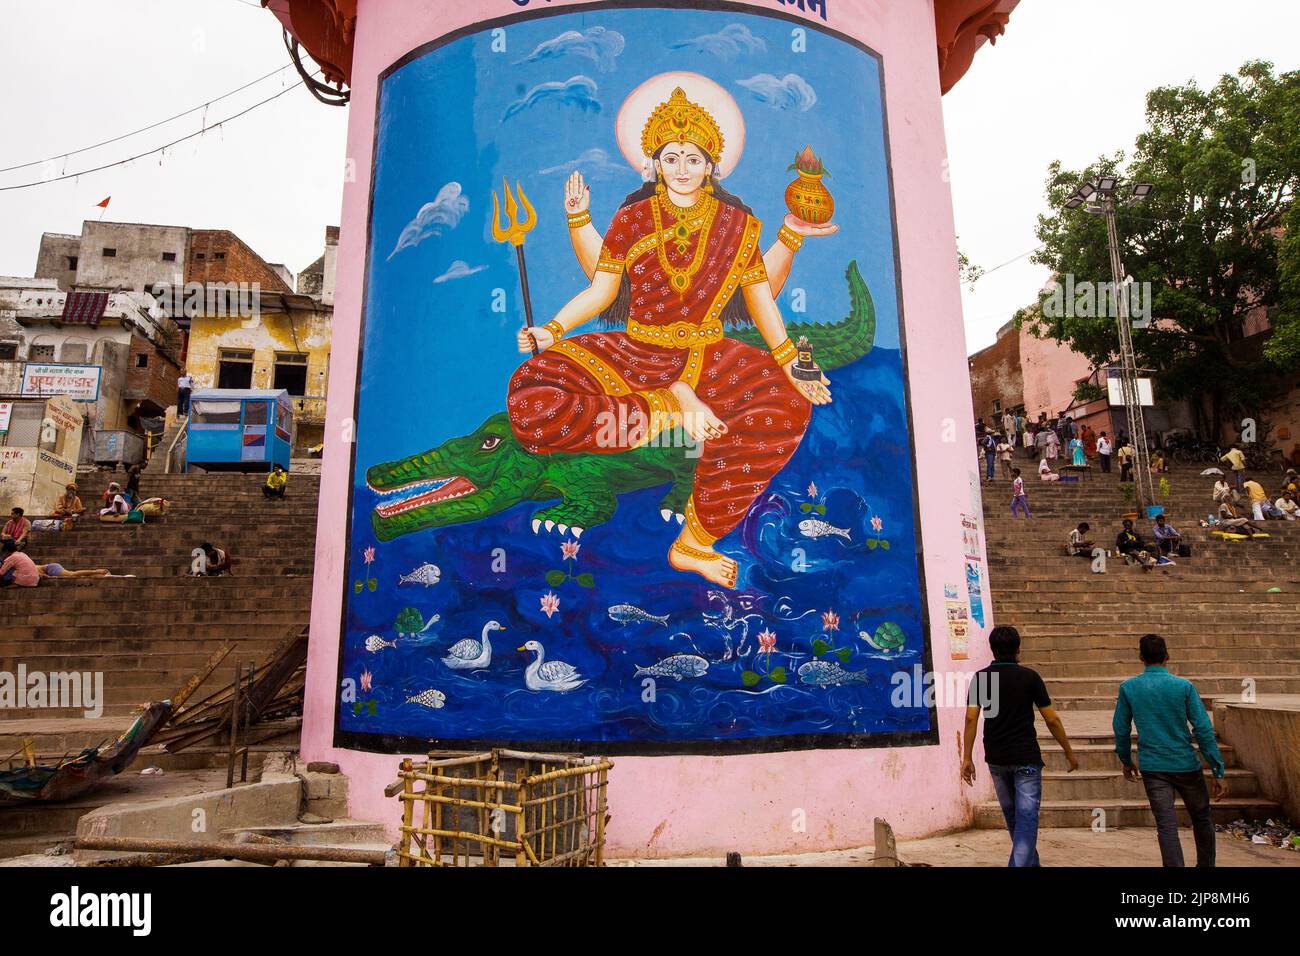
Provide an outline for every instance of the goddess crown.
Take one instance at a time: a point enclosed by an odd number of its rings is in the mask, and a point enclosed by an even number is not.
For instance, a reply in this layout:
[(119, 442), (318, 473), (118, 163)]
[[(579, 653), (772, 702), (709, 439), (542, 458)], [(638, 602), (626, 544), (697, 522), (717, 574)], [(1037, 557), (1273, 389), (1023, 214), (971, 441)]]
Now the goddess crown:
[(651, 156), (668, 142), (690, 142), (698, 146), (716, 163), (720, 160), (724, 144), (723, 134), (711, 115), (703, 108), (689, 100), (681, 87), (675, 87), (668, 100), (657, 107), (648, 118), (643, 130), (641, 144), (644, 155)]

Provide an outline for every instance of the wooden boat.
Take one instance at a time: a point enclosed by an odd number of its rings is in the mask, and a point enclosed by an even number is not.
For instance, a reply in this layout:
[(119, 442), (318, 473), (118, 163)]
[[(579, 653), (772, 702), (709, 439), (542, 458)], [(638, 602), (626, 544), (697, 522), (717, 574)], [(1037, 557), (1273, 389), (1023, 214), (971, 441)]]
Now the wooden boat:
[(78, 754), (64, 758), (56, 764), (37, 764), (0, 771), (0, 806), (66, 800), (95, 789), (104, 781), (119, 773), (131, 763), (140, 749), (148, 744), (153, 735), (169, 717), (172, 711), (171, 700), (150, 703), (128, 729), (110, 744), (84, 749)]

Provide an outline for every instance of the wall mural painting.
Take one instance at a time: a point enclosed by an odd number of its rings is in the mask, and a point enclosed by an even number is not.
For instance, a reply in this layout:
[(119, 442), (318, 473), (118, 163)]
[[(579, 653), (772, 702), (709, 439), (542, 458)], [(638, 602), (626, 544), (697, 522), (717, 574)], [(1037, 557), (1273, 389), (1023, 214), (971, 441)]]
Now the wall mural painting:
[(381, 81), (357, 421), (337, 741), (374, 751), (503, 743), (613, 753), (697, 753), (933, 743), (934, 711), (897, 681), (930, 670), (898, 299), (892, 207), (878, 57), (845, 39), (781, 17), (674, 5), (526, 17), (414, 51)]

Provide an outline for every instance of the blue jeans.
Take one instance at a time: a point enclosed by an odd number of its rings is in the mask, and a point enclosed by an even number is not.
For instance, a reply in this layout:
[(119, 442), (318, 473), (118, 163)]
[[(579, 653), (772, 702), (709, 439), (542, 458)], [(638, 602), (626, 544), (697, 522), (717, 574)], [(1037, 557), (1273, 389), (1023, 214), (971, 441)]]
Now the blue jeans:
[(995, 452), (989, 451), (984, 454), (986, 465), (986, 480), (990, 481), (994, 480), (995, 470)]
[(1012, 850), (1008, 863), (1008, 867), (1038, 867), (1040, 863), (1036, 847), (1042, 789), (1041, 767), (1034, 765), (1000, 765), (988, 764), (996, 794), (1012, 838)]

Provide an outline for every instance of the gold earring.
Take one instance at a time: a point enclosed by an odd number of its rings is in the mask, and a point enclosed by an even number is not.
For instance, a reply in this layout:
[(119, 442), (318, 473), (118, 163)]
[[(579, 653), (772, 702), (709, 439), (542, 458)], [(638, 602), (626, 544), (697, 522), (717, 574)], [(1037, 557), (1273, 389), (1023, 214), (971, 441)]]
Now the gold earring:
[(661, 172), (657, 173), (656, 180), (655, 192), (661, 196), (666, 193), (666, 185)]
[(713, 182), (711, 177), (705, 180), (703, 187), (704, 192), (711, 194), (714, 192)]

